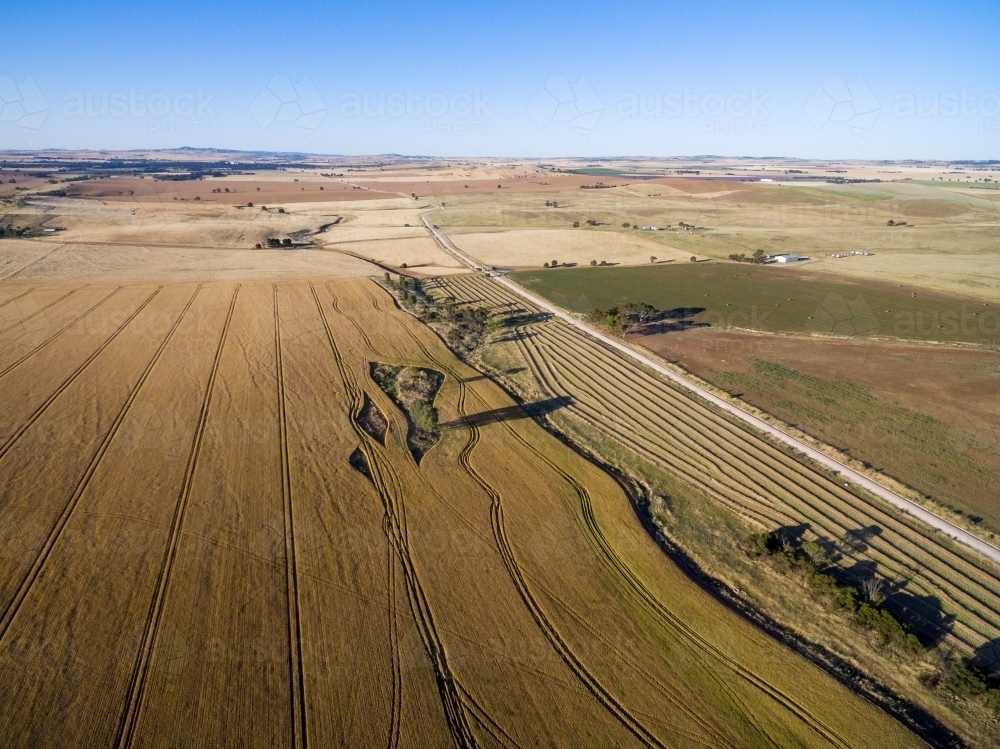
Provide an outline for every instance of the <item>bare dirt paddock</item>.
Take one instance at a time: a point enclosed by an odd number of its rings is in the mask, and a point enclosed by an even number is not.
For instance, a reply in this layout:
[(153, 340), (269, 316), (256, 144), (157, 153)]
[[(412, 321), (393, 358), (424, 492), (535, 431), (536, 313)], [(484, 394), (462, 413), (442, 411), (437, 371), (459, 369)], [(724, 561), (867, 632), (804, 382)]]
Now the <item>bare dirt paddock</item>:
[[(5, 747), (158, 746), (264, 747), (407, 746), (918, 746), (899, 724), (724, 608), (685, 577), (649, 538), (617, 483), (523, 416), (503, 391), (464, 364), (369, 280), (183, 283), (0, 283), (0, 717)], [(419, 366), (445, 376), (436, 401), (443, 433), (418, 464), (407, 447), (407, 418), (370, 377), (372, 363)], [(358, 418), (366, 402), (381, 412), (389, 429), (373, 436)]]

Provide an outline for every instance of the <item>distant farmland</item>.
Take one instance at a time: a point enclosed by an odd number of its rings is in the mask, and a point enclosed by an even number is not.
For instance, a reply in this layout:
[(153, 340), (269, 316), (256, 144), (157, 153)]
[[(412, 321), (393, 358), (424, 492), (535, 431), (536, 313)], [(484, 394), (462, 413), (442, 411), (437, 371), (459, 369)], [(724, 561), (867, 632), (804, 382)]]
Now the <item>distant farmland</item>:
[(728, 263), (677, 263), (611, 268), (585, 267), (516, 272), (512, 279), (561, 306), (577, 313), (642, 301), (662, 310), (678, 310), (688, 323), (775, 332), (894, 336), (899, 338), (1000, 345), (1000, 310), (997, 305), (891, 284), (832, 277), (803, 269)]
[[(0, 713), (5, 747), (62, 746), (377, 747), (488, 746), (904, 747), (921, 743), (900, 724), (725, 608), (672, 564), (643, 528), (618, 483), (533, 423), (502, 390), (454, 357), (435, 336), (367, 280), (0, 286), (0, 303), (8, 309), (0, 336)], [(435, 372), (438, 440), (415, 457), (409, 439), (415, 424), (373, 372)], [(973, 596), (980, 595), (977, 569), (951, 554)], [(771, 451), (764, 472), (797, 470)]]

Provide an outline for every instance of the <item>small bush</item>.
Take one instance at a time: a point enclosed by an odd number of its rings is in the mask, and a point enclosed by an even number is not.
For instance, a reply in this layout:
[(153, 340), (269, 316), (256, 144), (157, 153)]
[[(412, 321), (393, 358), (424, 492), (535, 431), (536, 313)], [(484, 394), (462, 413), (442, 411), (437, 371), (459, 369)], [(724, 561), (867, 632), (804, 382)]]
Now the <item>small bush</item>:
[(414, 401), (410, 406), (410, 415), (413, 421), (414, 426), (418, 431), (426, 433), (434, 433), (437, 431), (438, 421), (436, 409), (422, 401)]
[(985, 676), (978, 668), (967, 659), (953, 661), (944, 677), (939, 683), (939, 685), (956, 695), (967, 699), (985, 694), (988, 688)]

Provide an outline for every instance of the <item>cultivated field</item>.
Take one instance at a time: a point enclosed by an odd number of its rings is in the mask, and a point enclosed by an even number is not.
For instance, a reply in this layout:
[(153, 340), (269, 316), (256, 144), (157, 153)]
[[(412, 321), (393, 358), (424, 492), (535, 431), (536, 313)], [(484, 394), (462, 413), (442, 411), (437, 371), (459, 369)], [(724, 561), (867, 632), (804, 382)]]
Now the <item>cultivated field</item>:
[(753, 335), (706, 329), (634, 336), (633, 341), (757, 407), (802, 430), (951, 507), (983, 521), (991, 529), (1000, 530), (1000, 361), (1000, 353), (975, 348), (911, 345), (875, 340), (835, 340), (787, 336)]
[[(1000, 585), (997, 570), (976, 554), (947, 540), (912, 518), (837, 481), (836, 477), (811, 467), (656, 376), (646, 373), (560, 320), (547, 320), (510, 292), (485, 278), (468, 276), (441, 281), (441, 292), (472, 303), (486, 303), (498, 310), (522, 310), (512, 333), (520, 358), (511, 370), (538, 383), (545, 398), (571, 398), (571, 402), (551, 415), (555, 418), (562, 414), (627, 446), (631, 451), (759, 528), (798, 528), (821, 539), (837, 543), (843, 554), (841, 564), (847, 574), (862, 577), (876, 572), (893, 582), (890, 598), (895, 611), (929, 643), (944, 641), (970, 654), (977, 653), (989, 664), (997, 659), (992, 649), (1000, 635)], [(818, 630), (813, 635), (836, 651), (838, 645)]]
[[(429, 330), (396, 309), (388, 296), (367, 280), (3, 285), (0, 360), (2, 545), (0, 580), (0, 718), (7, 746), (611, 746), (915, 746), (918, 742), (895, 722), (724, 608), (668, 561), (640, 524), (618, 484), (532, 423), (499, 388), (453, 357)], [(445, 375), (436, 401), (442, 436), (417, 465), (407, 448), (405, 416), (370, 377), (372, 362), (423, 367)], [(383, 413), (388, 431), (372, 436), (357, 420), (366, 401)], [(947, 559), (970, 575), (964, 586), (980, 591), (974, 567), (951, 552)]]
[(538, 258), (545, 257), (544, 262), (570, 263), (581, 266), (588, 266), (592, 260), (633, 265), (649, 262), (651, 255), (663, 262), (689, 260), (691, 254), (647, 239), (647, 235), (582, 232), (569, 229), (529, 229), (500, 232), (462, 234), (452, 239), (456, 247), (486, 264), (503, 267), (521, 267), (539, 265)]
[(580, 268), (528, 271), (513, 274), (512, 279), (567, 310), (583, 314), (596, 307), (604, 309), (632, 302), (646, 302), (659, 310), (676, 313), (659, 326), (653, 326), (648, 333), (669, 327), (710, 325), (716, 328), (738, 328), (777, 333), (800, 333), (845, 336), (881, 337), (1000, 346), (1000, 305), (967, 297), (958, 297), (915, 287), (814, 273), (806, 269), (727, 263), (688, 263), (619, 268)]
[[(549, 183), (544, 194), (526, 190), (530, 178), (505, 180), (502, 188), (488, 195), (465, 190), (440, 198), (446, 206), (433, 220), (462, 247), (462, 235), (501, 231), (508, 236), (505, 249), (521, 267), (536, 268), (554, 259), (541, 242), (527, 243), (518, 239), (522, 230), (573, 231), (592, 249), (583, 260), (647, 264), (651, 254), (666, 260), (676, 253), (718, 259), (762, 249), (768, 254), (792, 253), (810, 258), (808, 265), (814, 270), (906, 285), (1000, 303), (1000, 255), (996, 251), (1000, 217), (1000, 192), (988, 189), (957, 189), (944, 183), (915, 183), (900, 170), (858, 169), (854, 178), (864, 181), (858, 184), (826, 183), (825, 178), (842, 178), (818, 168), (805, 175), (768, 176), (774, 183), (759, 182), (765, 172), (742, 167), (693, 178), (662, 177), (647, 169), (645, 175), (623, 171), (594, 174), (589, 183), (604, 182), (604, 189), (585, 189), (557, 182), (561, 177), (534, 177)], [(660, 246), (660, 250), (612, 257), (615, 248), (630, 240)], [(859, 250), (874, 253), (871, 257), (836, 258), (832, 256)], [(664, 231), (638, 232), (634, 226), (658, 226)], [(498, 252), (502, 239), (491, 238), (490, 252)]]

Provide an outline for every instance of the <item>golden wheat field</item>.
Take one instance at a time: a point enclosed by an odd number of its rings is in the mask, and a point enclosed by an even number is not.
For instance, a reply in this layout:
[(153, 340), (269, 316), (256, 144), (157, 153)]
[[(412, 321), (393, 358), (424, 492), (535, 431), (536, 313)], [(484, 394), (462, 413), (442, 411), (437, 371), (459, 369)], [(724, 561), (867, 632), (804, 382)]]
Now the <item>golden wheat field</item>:
[[(898, 723), (734, 614), (688, 579), (653, 542), (615, 481), (541, 429), (497, 386), (454, 357), (433, 332), (400, 310), (380, 287), (363, 279), (141, 283), (8, 283), (0, 286), (0, 713), (4, 746), (127, 747), (729, 746), (902, 747), (921, 743)], [(407, 418), (370, 375), (374, 364), (417, 366), (444, 375), (435, 399), (443, 434), (418, 463), (407, 444)], [(372, 434), (361, 422), (362, 410), (381, 412), (386, 430)]]

